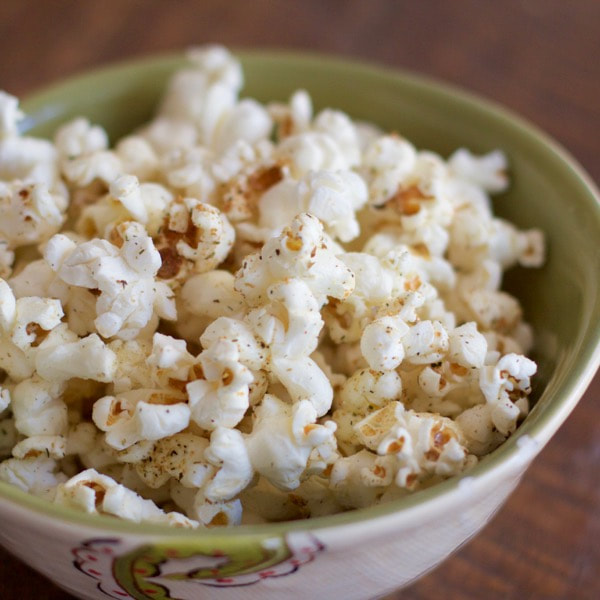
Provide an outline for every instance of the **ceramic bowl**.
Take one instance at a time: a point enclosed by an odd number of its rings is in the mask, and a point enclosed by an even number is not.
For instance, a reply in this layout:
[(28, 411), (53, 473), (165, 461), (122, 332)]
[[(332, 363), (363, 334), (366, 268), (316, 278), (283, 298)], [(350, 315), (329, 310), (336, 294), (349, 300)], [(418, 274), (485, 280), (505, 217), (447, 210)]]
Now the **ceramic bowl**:
[[(600, 362), (600, 253), (600, 210), (597, 191), (577, 163), (553, 141), (516, 116), (488, 102), (419, 77), (325, 57), (269, 53), (243, 53), (247, 85), (243, 94), (262, 100), (285, 100), (298, 86), (309, 90), (317, 108), (332, 106), (406, 136), (418, 146), (446, 155), (461, 145), (480, 153), (501, 147), (509, 157), (513, 184), (509, 192), (496, 200), (496, 212), (524, 228), (535, 226), (546, 231), (549, 250), (547, 264), (541, 270), (513, 271), (507, 275), (507, 287), (519, 297), (536, 334), (535, 357), (540, 367), (533, 392), (534, 408), (513, 437), (464, 476), (455, 478), (396, 502), (324, 518), (294, 522), (194, 532), (121, 522), (107, 517), (92, 517), (51, 505), (0, 482), (0, 542), (14, 554), (76, 596), (87, 598), (185, 599), (210, 598), (228, 599), (321, 598), (367, 599), (384, 595), (413, 581), (478, 532), (511, 493), (528, 466), (576, 405)], [(68, 80), (31, 97), (23, 106), (29, 115), (25, 125), (33, 134), (50, 135), (62, 121), (81, 114), (105, 126), (114, 140), (150, 118), (169, 74), (183, 62), (177, 55), (127, 63)]]

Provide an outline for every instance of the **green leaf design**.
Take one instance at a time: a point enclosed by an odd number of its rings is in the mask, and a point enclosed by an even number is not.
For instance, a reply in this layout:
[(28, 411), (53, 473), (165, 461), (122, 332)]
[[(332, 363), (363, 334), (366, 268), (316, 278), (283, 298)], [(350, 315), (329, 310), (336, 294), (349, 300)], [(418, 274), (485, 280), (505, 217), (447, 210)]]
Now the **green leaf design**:
[(215, 558), (215, 566), (199, 566), (199, 568), (162, 575), (161, 578), (175, 581), (217, 579), (221, 578), (225, 579), (260, 571), (278, 564), (290, 558), (291, 553), (283, 536), (249, 536), (233, 539), (208, 537), (204, 539), (192, 540), (187, 539), (164, 544), (159, 543), (140, 547), (116, 559), (114, 566), (115, 577), (122, 587), (134, 598), (144, 600), (150, 598), (158, 600), (174, 600), (164, 586), (148, 579), (160, 576), (162, 565), (169, 561), (192, 558), (193, 556)]

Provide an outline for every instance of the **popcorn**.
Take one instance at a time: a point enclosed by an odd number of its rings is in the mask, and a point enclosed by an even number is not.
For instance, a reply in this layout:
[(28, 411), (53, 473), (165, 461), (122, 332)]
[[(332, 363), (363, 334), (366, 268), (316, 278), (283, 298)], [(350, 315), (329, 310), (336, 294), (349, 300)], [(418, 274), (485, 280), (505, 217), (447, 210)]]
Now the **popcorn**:
[[(193, 434), (181, 432), (157, 441), (140, 457), (124, 457), (122, 452), (120, 460), (126, 462), (133, 462), (137, 473), (147, 485), (153, 488), (158, 488), (164, 485), (172, 478), (187, 488), (201, 488), (214, 474), (216, 469), (205, 460), (204, 455), (209, 443), (207, 439)], [(129, 453), (136, 446), (128, 448)]]
[(88, 513), (112, 515), (135, 522), (147, 521), (148, 522), (167, 523), (175, 520), (181, 527), (196, 528), (199, 524), (182, 516), (170, 517), (149, 500), (145, 500), (138, 495), (119, 484), (109, 477), (101, 474), (92, 469), (87, 469), (58, 486), (54, 502), (60, 505), (77, 508)]
[(267, 394), (259, 407), (255, 410), (256, 420), (251, 434), (247, 436), (246, 441), (248, 452), (253, 468), (274, 485), (285, 490), (292, 490), (299, 486), (314, 448), (326, 458), (335, 457), (334, 440), (335, 423), (329, 421), (324, 425), (316, 424), (316, 412), (309, 400), (302, 400), (290, 406), (272, 395)]
[(160, 165), (159, 158), (151, 145), (146, 139), (139, 135), (130, 135), (120, 140), (115, 147), (115, 152), (120, 160), (123, 173), (128, 175), (137, 177), (140, 181), (147, 181), (157, 176)]
[(336, 432), (338, 444), (345, 454), (352, 454), (358, 450), (361, 444), (354, 426), (371, 412), (395, 400), (399, 400), (402, 395), (403, 383), (399, 374), (393, 370), (382, 372), (375, 371), (371, 369), (359, 369), (350, 377), (346, 381), (340, 390), (333, 417), (338, 426)]
[(5, 240), (0, 240), (0, 278), (7, 278), (11, 275), (12, 271), (12, 266), (14, 261), (15, 255), (13, 251), (9, 250), (8, 246), (8, 242)]
[(152, 351), (152, 345), (150, 339), (126, 340), (115, 339), (107, 345), (116, 354), (116, 371), (113, 378), (113, 393), (118, 394), (124, 391), (140, 388), (151, 388), (158, 384), (157, 380), (153, 375), (148, 364), (148, 358)]
[(5, 332), (12, 328), (16, 317), (16, 299), (9, 285), (4, 280), (0, 280), (0, 326)]
[(11, 400), (10, 390), (4, 388), (0, 385), (0, 415), (10, 406)]
[(216, 183), (225, 184), (226, 189), (230, 187), (232, 183), (245, 178), (248, 186), (247, 192), (256, 192), (260, 193), (278, 181), (283, 175), (283, 169), (277, 162), (273, 163), (273, 154), (274, 144), (268, 139), (262, 139), (254, 143), (250, 143), (243, 139), (238, 139), (227, 148), (224, 152), (212, 155), (213, 159), (210, 165), (210, 172)]
[(211, 431), (219, 427), (233, 428), (240, 422), (249, 406), (249, 385), (252, 381), (253, 377), (249, 369), (239, 362), (239, 353), (235, 344), (226, 340), (218, 340), (198, 356), (201, 369), (201, 377), (187, 384), (186, 389), (189, 399), (189, 405), (191, 412), (191, 419), (201, 427)]
[[(136, 471), (151, 488), (157, 488), (164, 485), (170, 480), (173, 500), (189, 514), (195, 515), (204, 525), (226, 524), (238, 522), (241, 513), (239, 501), (227, 502), (249, 484), (253, 474), (241, 434), (237, 430), (218, 428), (212, 433), (210, 443), (207, 439), (188, 433), (179, 433), (156, 442), (150, 450), (142, 459), (136, 462)], [(134, 461), (135, 457), (127, 457), (127, 461)]]
[(211, 198), (214, 194), (217, 183), (212, 172), (212, 166), (215, 159), (214, 153), (204, 147), (178, 143), (172, 148), (166, 148), (160, 163), (160, 169), (165, 179), (171, 188), (177, 190), (180, 195), (197, 198)]
[(51, 285), (55, 289), (57, 288), (56, 283), (61, 284), (67, 288), (66, 298), (63, 302), (67, 323), (70, 330), (79, 336), (84, 336), (96, 331), (95, 323), (96, 317), (96, 307), (97, 297), (94, 291), (86, 288), (69, 287), (60, 280), (54, 279)]
[(140, 136), (147, 142), (158, 156), (159, 160), (165, 157), (169, 152), (192, 148), (196, 144), (198, 136), (197, 130), (194, 123), (181, 117), (159, 115), (139, 132)]
[(145, 184), (143, 189), (136, 176), (123, 175), (111, 182), (109, 189), (111, 196), (120, 202), (130, 215), (137, 221), (148, 226), (150, 218), (149, 209), (154, 213), (154, 221), (158, 216), (159, 220), (172, 198), (171, 194), (166, 190), (158, 188), (159, 193), (163, 191), (162, 197), (158, 194), (151, 196), (147, 191), (157, 189), (157, 185)]
[(465, 148), (457, 149), (449, 158), (448, 161), (449, 168), (460, 177), (473, 183), (487, 191), (497, 193), (505, 191), (508, 186), (508, 179), (506, 173), (508, 167), (506, 158), (501, 151), (494, 151), (480, 157), (475, 156)]
[(59, 327), (63, 313), (59, 300), (35, 297), (24, 297), (16, 300), (14, 321), (10, 337), (15, 346), (25, 351), (41, 346), (47, 333)]
[(225, 216), (216, 208), (192, 198), (185, 198), (171, 205), (163, 228), (155, 243), (161, 257), (162, 263), (156, 275), (162, 280), (186, 275), (186, 269), (192, 272), (201, 273), (214, 269), (226, 258), (234, 242), (235, 232)]
[(448, 348), (448, 335), (446, 330), (440, 322), (425, 320), (417, 323), (413, 326), (409, 328), (407, 333), (403, 340), (407, 361), (414, 364), (433, 363), (438, 362), (444, 355)]
[(299, 487), (290, 492), (281, 490), (272, 485), (264, 478), (260, 478), (257, 484), (246, 489), (241, 496), (244, 512), (243, 524), (262, 523), (272, 521), (278, 522), (286, 520), (295, 520), (328, 515), (340, 512), (343, 508), (336, 500), (333, 493), (329, 488), (327, 479), (319, 476), (313, 476), (302, 482)]
[(464, 411), (456, 417), (455, 422), (460, 428), (466, 440), (466, 446), (475, 456), (483, 456), (492, 451), (504, 441), (506, 437), (496, 429), (491, 416), (491, 405), (487, 404), (478, 404)]
[(318, 218), (331, 236), (347, 243), (357, 237), (360, 231), (354, 214), (367, 202), (367, 189), (361, 177), (351, 171), (332, 171), (320, 170), (316, 172), (309, 171), (298, 183), (288, 180), (284, 180), (268, 189), (262, 196), (259, 202), (259, 227), (269, 233), (264, 237), (269, 238), (279, 233), (282, 224), (288, 223), (299, 213), (306, 212)]
[(200, 523), (207, 527), (222, 526), (232, 526), (241, 524), (242, 510), (241, 502), (237, 500), (226, 502), (212, 502), (203, 497), (202, 492), (195, 495), (191, 508), (187, 511), (195, 516)]
[(66, 199), (61, 195), (51, 193), (43, 183), (23, 183), (17, 180), (9, 184), (0, 181), (0, 238), (6, 242), (7, 248), (14, 249), (25, 245), (44, 242), (59, 230), (64, 221), (64, 211), (66, 207)]
[(39, 375), (48, 381), (65, 381), (74, 377), (78, 377), (82, 379), (91, 379), (102, 382), (112, 382), (116, 368), (116, 355), (102, 341), (95, 333), (76, 341), (49, 348), (41, 348), (36, 356), (36, 369)]
[[(377, 233), (368, 239), (363, 249), (365, 253), (372, 254), (385, 261), (389, 257), (395, 255), (399, 258), (403, 256), (401, 262), (406, 263), (404, 268), (408, 271), (413, 271), (424, 281), (432, 283), (439, 291), (445, 291), (455, 287), (457, 278), (452, 266), (442, 255), (445, 250), (444, 236), (423, 238), (425, 241), (407, 239), (406, 234), (399, 228), (395, 226), (385, 226)], [(403, 243), (403, 240), (410, 242), (409, 246)]]
[(117, 451), (108, 445), (103, 434), (99, 432), (94, 423), (86, 422), (81, 424), (69, 432), (67, 438), (67, 450), (68, 454), (73, 454), (77, 451), (82, 466), (86, 468), (92, 468), (101, 471), (109, 471), (117, 465), (118, 455)]
[(70, 427), (66, 437), (66, 446), (65, 453), (69, 455), (84, 455), (92, 452), (96, 444), (97, 438), (101, 436), (94, 425), (88, 422), (81, 422), (74, 426)]
[(524, 266), (540, 266), (543, 262), (545, 253), (542, 233), (538, 230), (519, 231), (511, 224), (501, 219), (495, 218), (474, 208), (466, 206), (457, 212), (451, 226), (451, 238), (448, 248), (448, 255), (451, 262), (455, 265), (467, 271), (474, 270), (478, 264), (487, 259), (499, 263), (500, 267), (504, 270), (518, 263)]
[[(244, 81), (241, 65), (224, 47), (192, 48), (185, 68), (172, 75), (154, 119), (110, 147), (106, 131), (81, 116), (59, 127), (52, 142), (20, 135), (18, 99), (0, 91), (0, 479), (61, 505), (87, 512), (189, 528), (226, 526), (319, 516), (394, 500), (465, 471), (509, 437), (527, 414), (535, 363), (524, 356), (533, 346), (533, 332), (517, 299), (500, 289), (504, 272), (513, 266), (538, 267), (544, 262), (544, 235), (537, 229), (522, 230), (493, 214), (491, 195), (508, 188), (507, 159), (499, 150), (479, 157), (459, 148), (448, 160), (329, 107), (314, 115), (310, 95), (300, 89), (285, 103), (262, 104), (239, 95)], [(176, 506), (183, 512), (166, 512), (158, 507)]]
[(208, 123), (198, 122), (197, 117), (204, 115), (215, 116), (211, 110), (215, 112), (219, 110), (216, 96), (221, 95), (223, 100), (227, 99), (230, 107), (235, 100), (235, 95), (241, 87), (243, 82), (243, 76), (238, 62), (234, 60), (226, 49), (218, 46), (194, 49), (187, 54), (191, 64), (190, 68), (178, 71), (171, 79), (159, 113), (163, 115), (175, 115), (180, 118), (186, 118), (195, 123), (202, 132), (206, 132)]
[(107, 184), (113, 180), (121, 173), (122, 169), (119, 158), (113, 152), (101, 150), (80, 156), (68, 159), (62, 164), (62, 171), (68, 182), (79, 187), (84, 187), (97, 180)]
[(179, 297), (180, 301), (187, 313), (196, 317), (205, 317), (209, 321), (223, 317), (235, 317), (242, 316), (244, 309), (244, 298), (234, 289), (235, 277), (227, 271), (218, 269), (190, 276), (181, 289)]
[(259, 340), (269, 348), (270, 354), (268, 369), (283, 384), (293, 401), (309, 398), (319, 415), (323, 416), (331, 406), (333, 392), (327, 376), (309, 356), (316, 348), (323, 323), (318, 310), (318, 304), (305, 283), (298, 279), (292, 279), (285, 283), (277, 283), (269, 288), (268, 295), (271, 301), (265, 308), (255, 309), (248, 314), (247, 320)]
[(167, 387), (173, 380), (184, 381), (187, 379), (190, 369), (194, 366), (194, 358), (188, 351), (184, 341), (168, 336), (159, 333), (155, 333), (152, 342), (152, 351), (145, 361), (150, 370), (150, 377), (162, 387)]
[(42, 139), (11, 135), (0, 138), (0, 180), (6, 185), (14, 185), (18, 180), (25, 185), (44, 185), (48, 190), (57, 191), (62, 187), (59, 181), (59, 170), (56, 150), (52, 143)]
[(517, 326), (522, 317), (521, 307), (516, 299), (507, 293), (503, 292), (492, 291), (484, 289), (478, 289), (464, 294), (464, 299), (468, 315), (474, 319), (483, 330), (494, 330), (500, 333), (508, 333)]
[(399, 366), (405, 356), (405, 350), (402, 341), (403, 337), (409, 332), (409, 326), (399, 317), (386, 316), (372, 322), (366, 327), (361, 338), (361, 350), (370, 367), (376, 371), (390, 371)]
[(308, 130), (313, 112), (312, 101), (308, 93), (304, 90), (299, 90), (293, 93), (287, 105), (276, 103), (271, 103), (268, 108), (271, 115), (278, 126), (277, 131), (278, 138), (284, 142), (286, 137)]
[[(438, 297), (436, 289), (426, 281), (426, 274), (420, 270), (406, 246), (402, 245), (380, 257), (372, 256), (366, 252), (356, 253), (346, 253), (340, 256), (345, 263), (354, 272), (356, 284), (354, 292), (342, 302), (330, 302), (324, 313), (330, 336), (335, 343), (359, 341), (364, 330), (368, 337), (374, 335), (377, 327), (367, 333), (365, 329), (376, 317), (397, 317), (409, 324), (427, 316), (429, 311), (453, 326), (452, 317), (442, 306), (437, 307)], [(405, 335), (399, 331), (396, 335)]]
[(195, 125), (200, 142), (219, 151), (223, 151), (238, 139), (243, 139), (251, 143), (259, 139), (268, 137), (271, 129), (271, 121), (266, 110), (258, 103), (248, 99), (236, 102), (236, 96), (242, 84), (242, 76), (239, 63), (232, 58), (224, 48), (214, 47), (208, 49), (194, 51), (189, 55), (194, 64), (193, 68), (182, 70), (172, 78), (160, 110), (162, 116), (174, 117), (191, 121)]
[(63, 384), (45, 381), (36, 376), (30, 379), (26, 379), (15, 386), (12, 392), (12, 401), (11, 406), (15, 420), (15, 425), (18, 431), (26, 436), (47, 435), (64, 435), (67, 430), (67, 406), (61, 399), (61, 395), (64, 388)]
[(241, 492), (251, 481), (254, 474), (247, 449), (242, 435), (238, 430), (218, 427), (211, 435), (210, 444), (206, 450), (204, 455), (207, 461), (217, 469), (215, 475), (203, 488), (203, 494), (207, 501), (216, 502), (229, 500)]
[(323, 133), (311, 131), (285, 138), (276, 148), (273, 155), (275, 159), (286, 166), (289, 170), (291, 177), (296, 180), (300, 180), (312, 173), (317, 173), (322, 171), (331, 172), (337, 172), (341, 171), (350, 174), (354, 172), (348, 170), (350, 166), (339, 146), (331, 137)]
[(97, 427), (105, 433), (105, 440), (109, 446), (118, 450), (124, 449), (142, 440), (158, 440), (183, 430), (188, 426), (190, 419), (190, 409), (181, 393), (167, 391), (147, 389), (138, 389), (121, 393), (116, 397), (107, 395), (94, 403), (92, 418)]
[[(415, 395), (411, 406), (416, 409), (419, 405), (425, 410), (435, 410), (444, 416), (455, 415), (467, 404), (480, 401), (480, 394), (474, 390), (474, 380), (473, 369), (469, 369), (457, 363), (442, 361), (433, 365), (427, 365), (417, 373), (416, 379), (419, 390), (414, 390), (414, 382), (412, 386), (407, 385)], [(424, 392), (424, 399), (420, 392)], [(458, 399), (459, 394), (464, 396)]]
[(19, 442), (13, 448), (12, 453), (15, 458), (22, 459), (42, 456), (43, 455), (55, 459), (61, 459), (65, 457), (67, 442), (66, 437), (62, 436), (37, 435), (29, 437)]
[(107, 338), (116, 335), (125, 339), (133, 338), (151, 320), (154, 310), (161, 318), (174, 319), (176, 315), (168, 287), (154, 279), (160, 267), (161, 260), (158, 252), (140, 224), (133, 222), (127, 222), (118, 226), (115, 234), (117, 245), (98, 239), (77, 245), (61, 234), (52, 238), (47, 245), (44, 256), (49, 265), (66, 284), (100, 291), (96, 304), (97, 317), (94, 323), (100, 335)]
[(335, 141), (342, 152), (347, 162), (348, 167), (354, 167), (358, 165), (360, 161), (361, 155), (358, 136), (353, 122), (346, 114), (340, 111), (329, 109), (325, 109), (318, 114), (314, 120), (313, 127), (317, 132), (325, 133)]
[(448, 176), (445, 164), (439, 156), (428, 152), (421, 152), (416, 155), (412, 168), (400, 182), (397, 189), (381, 204), (377, 204), (378, 198), (371, 201), (374, 222), (397, 225), (400, 229), (400, 242), (410, 245), (423, 244), (432, 255), (441, 255), (445, 251), (449, 237), (447, 230), (454, 216), (454, 208), (446, 189)]
[(351, 377), (346, 380), (339, 393), (340, 406), (344, 409), (364, 416), (375, 407), (379, 407), (390, 401), (400, 398), (402, 391), (402, 380), (396, 371), (379, 372), (369, 369), (362, 369), (356, 371)]
[(15, 298), (32, 297), (50, 297), (60, 299), (63, 306), (67, 301), (69, 291), (68, 287), (64, 283), (57, 279), (55, 274), (43, 259), (38, 259), (28, 263), (24, 267), (20, 268), (19, 272), (8, 279), (9, 286)]
[(226, 340), (235, 345), (239, 358), (239, 362), (254, 371), (261, 369), (265, 364), (267, 353), (266, 346), (258, 341), (250, 328), (245, 322), (230, 318), (225, 317), (221, 317), (214, 320), (206, 329), (200, 339), (201, 343), (204, 348), (208, 348), (215, 344), (220, 340)]
[(0, 138), (14, 137), (18, 135), (18, 122), (25, 116), (18, 108), (19, 102), (17, 98), (0, 90)]
[(256, 101), (249, 99), (245, 99), (238, 102), (236, 106), (226, 115), (223, 121), (219, 124), (213, 140), (212, 145), (218, 153), (225, 151), (239, 140), (244, 140), (251, 144), (256, 143), (269, 137), (272, 127), (272, 122), (266, 110)]
[(384, 465), (381, 461), (375, 461), (372, 471), (373, 475), (382, 479), (382, 468), (388, 474), (386, 467), (394, 470), (390, 481), (383, 479), (384, 484), (393, 480), (398, 487), (413, 488), (418, 481), (434, 475), (448, 476), (462, 471), (467, 464), (468, 456), (458, 427), (449, 419), (432, 414), (422, 414), (406, 411), (400, 402), (392, 402), (385, 407), (371, 414), (356, 425), (358, 436), (362, 443), (381, 457), (393, 457), (395, 461), (390, 461)]
[(494, 425), (500, 433), (507, 435), (513, 432), (516, 427), (516, 422), (518, 418), (527, 414), (528, 410), (527, 395), (530, 391), (530, 377), (534, 375), (537, 369), (536, 364), (528, 358), (514, 354), (507, 354), (499, 360), (495, 366), (486, 366), (481, 370), (480, 381), (480, 386), (488, 404), (492, 405), (491, 419)]
[(372, 202), (377, 206), (382, 205), (390, 199), (406, 177), (412, 172), (416, 164), (417, 152), (413, 145), (398, 136), (387, 135), (376, 138), (366, 149), (363, 159), (363, 167), (366, 173), (370, 175), (369, 196)]
[(92, 125), (87, 119), (79, 117), (60, 127), (57, 131), (54, 137), (54, 142), (60, 158), (64, 160), (72, 160), (83, 155), (90, 154), (94, 152), (106, 150), (108, 147), (108, 137), (105, 131), (100, 126)]
[(36, 359), (38, 354), (46, 349), (60, 344), (70, 337), (67, 327), (61, 321), (63, 313), (58, 300), (48, 298), (30, 297), (15, 299), (10, 287), (4, 282), (0, 280), (0, 366), (14, 381), (20, 381), (33, 376), (36, 366)]
[(482, 334), (477, 331), (475, 322), (469, 322), (456, 328), (449, 333), (449, 359), (453, 362), (468, 368), (480, 368), (484, 365), (488, 344), (486, 339)]
[(194, 489), (184, 487), (176, 481), (172, 480), (170, 486), (170, 490), (171, 496), (176, 505), (180, 507), (185, 513), (198, 521), (203, 525), (207, 527), (228, 526), (237, 525), (241, 523), (242, 511), (241, 503), (239, 499), (221, 502), (212, 502), (205, 498), (203, 493)]
[(338, 302), (330, 300), (324, 311), (324, 317), (327, 324), (330, 336), (335, 343), (358, 341), (365, 326), (364, 319), (373, 312), (371, 309), (391, 298), (394, 288), (393, 275), (381, 265), (379, 260), (365, 253), (347, 253), (340, 256), (343, 262), (354, 276), (355, 285), (352, 293), (347, 295), (344, 302)]
[(11, 458), (0, 463), (0, 480), (15, 486), (26, 492), (50, 501), (54, 499), (58, 486), (66, 480), (66, 476), (59, 471), (57, 461), (52, 458), (47, 458), (44, 452), (43, 456), (24, 458)]
[(370, 474), (376, 470), (377, 455), (364, 449), (346, 457), (342, 457), (334, 463), (330, 478), (330, 487), (337, 501), (345, 508), (359, 508), (375, 505), (383, 494), (386, 486), (382, 482), (376, 482)]
[(250, 306), (256, 306), (265, 302), (267, 287), (271, 284), (293, 276), (301, 278), (308, 286), (320, 306), (324, 304), (328, 296), (339, 299), (346, 298), (354, 289), (354, 275), (332, 252), (323, 233), (323, 227), (317, 219), (306, 212), (294, 218), (290, 227), (284, 229), (280, 235), (267, 241), (260, 252), (247, 258), (236, 276), (235, 290), (239, 291)]
[[(361, 206), (366, 202), (366, 191), (364, 184), (351, 169), (359, 164), (361, 151), (358, 134), (354, 123), (344, 114), (339, 111), (327, 109), (318, 114), (311, 125), (312, 108), (310, 99), (305, 92), (298, 92), (292, 97), (289, 107), (274, 104), (270, 110), (279, 124), (279, 135), (282, 141), (275, 149), (273, 157), (297, 180), (304, 179), (310, 181), (310, 176), (336, 172), (344, 178), (348, 176), (356, 178), (354, 182), (360, 182), (359, 189)], [(286, 221), (279, 220), (274, 223), (279, 224)], [(274, 197), (270, 204), (276, 204)], [(309, 208), (304, 208), (309, 212), (314, 212)]]
[(108, 150), (108, 135), (100, 126), (92, 125), (86, 118), (76, 118), (58, 129), (54, 138), (55, 147), (57, 151), (61, 170), (64, 176), (70, 184), (84, 187), (98, 179), (107, 185), (118, 176), (122, 169), (121, 162), (116, 154)]

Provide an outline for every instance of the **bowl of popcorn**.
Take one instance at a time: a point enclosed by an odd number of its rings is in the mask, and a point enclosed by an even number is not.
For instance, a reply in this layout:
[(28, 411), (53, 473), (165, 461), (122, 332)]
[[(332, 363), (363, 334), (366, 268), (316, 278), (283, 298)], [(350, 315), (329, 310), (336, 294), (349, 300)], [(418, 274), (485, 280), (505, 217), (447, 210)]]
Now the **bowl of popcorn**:
[(0, 98), (0, 544), (80, 598), (374, 598), (410, 583), (479, 531), (510, 494), (528, 466), (576, 405), (600, 361), (600, 306), (597, 261), (600, 213), (595, 187), (572, 158), (536, 129), (492, 104), (421, 78), (330, 58), (276, 53), (244, 53), (238, 58), (222, 47), (201, 47), (180, 56), (157, 57), (111, 67), (58, 84), (21, 103), (6, 92)]

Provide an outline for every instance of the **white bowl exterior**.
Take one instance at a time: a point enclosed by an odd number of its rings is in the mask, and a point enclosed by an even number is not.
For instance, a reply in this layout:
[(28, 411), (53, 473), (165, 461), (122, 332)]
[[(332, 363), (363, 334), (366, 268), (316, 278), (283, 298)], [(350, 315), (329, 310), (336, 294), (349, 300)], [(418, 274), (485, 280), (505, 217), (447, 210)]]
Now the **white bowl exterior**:
[[(291, 569), (283, 563), (255, 577), (250, 585), (214, 587), (200, 581), (170, 581), (167, 585), (173, 599), (194, 600), (201, 598), (227, 600), (273, 600), (283, 598), (343, 598), (347, 600), (362, 600), (378, 597), (405, 586), (438, 564), (483, 527), (512, 492), (540, 446), (524, 444), (492, 477), (463, 478), (457, 488), (428, 502), (374, 519), (306, 532), (293, 530), (286, 535), (286, 541), (296, 559), (298, 550), (312, 544), (311, 555), (301, 555), (300, 565)], [(109, 598), (153, 598), (144, 594), (132, 596), (114, 579), (114, 558), (140, 547), (163, 540), (159, 537), (107, 531), (55, 519), (0, 499), (0, 511), (3, 515), (0, 542), (7, 549), (70, 593), (81, 598), (99, 600)], [(189, 570), (205, 565), (206, 556), (196, 556), (185, 560), (180, 569)], [(95, 563), (75, 565), (87, 546)], [(247, 576), (231, 577), (233, 583), (250, 581)], [(101, 540), (111, 539), (112, 556)]]

